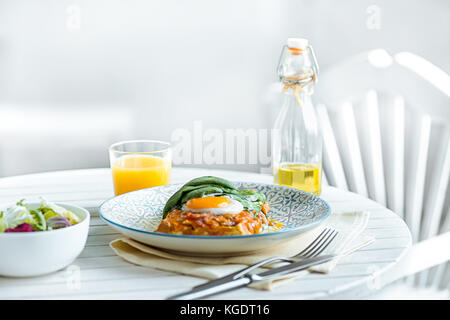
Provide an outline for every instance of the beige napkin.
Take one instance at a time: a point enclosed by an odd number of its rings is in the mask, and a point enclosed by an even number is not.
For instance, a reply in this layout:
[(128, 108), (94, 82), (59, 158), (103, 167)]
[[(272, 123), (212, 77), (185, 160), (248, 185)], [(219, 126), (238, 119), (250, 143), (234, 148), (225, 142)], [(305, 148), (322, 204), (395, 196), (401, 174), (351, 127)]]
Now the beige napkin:
[[(291, 257), (300, 252), (314, 240), (325, 227), (331, 227), (339, 231), (338, 235), (322, 254), (348, 254), (373, 242), (374, 238), (363, 234), (369, 218), (369, 212), (352, 212), (348, 213), (333, 213), (324, 223), (284, 244), (277, 246), (245, 256), (217, 257), (197, 257), (176, 255), (136, 241), (132, 239), (123, 237), (112, 241), (110, 245), (117, 255), (134, 264), (208, 279), (215, 279), (226, 275), (266, 258), (274, 256), (282, 256)], [(250, 286), (257, 289), (269, 290), (289, 280), (311, 272), (327, 273), (333, 269), (340, 258), (337, 258), (329, 262), (311, 268), (307, 271), (301, 271), (291, 275), (287, 278), (262, 282)]]

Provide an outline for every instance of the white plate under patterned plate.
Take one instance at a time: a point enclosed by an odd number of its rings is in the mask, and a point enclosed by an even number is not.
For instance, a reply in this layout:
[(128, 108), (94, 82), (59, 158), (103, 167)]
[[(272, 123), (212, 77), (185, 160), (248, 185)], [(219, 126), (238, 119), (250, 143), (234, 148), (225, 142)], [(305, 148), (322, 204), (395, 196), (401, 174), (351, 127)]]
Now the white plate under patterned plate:
[(287, 241), (312, 228), (324, 221), (330, 214), (330, 208), (327, 202), (315, 195), (291, 188), (268, 184), (241, 182), (233, 182), (240, 189), (255, 189), (260, 192), (264, 193), (270, 205), (269, 217), (277, 220), (285, 224), (280, 231), (252, 235), (212, 236), (179, 235), (154, 232), (160, 223), (162, 216), (162, 211), (166, 202), (183, 184), (168, 185), (134, 191), (117, 196), (106, 201), (99, 207), (99, 212), (102, 219), (119, 232), (135, 240), (152, 246), (186, 255), (212, 255), (219, 256), (243, 254), (263, 249)]

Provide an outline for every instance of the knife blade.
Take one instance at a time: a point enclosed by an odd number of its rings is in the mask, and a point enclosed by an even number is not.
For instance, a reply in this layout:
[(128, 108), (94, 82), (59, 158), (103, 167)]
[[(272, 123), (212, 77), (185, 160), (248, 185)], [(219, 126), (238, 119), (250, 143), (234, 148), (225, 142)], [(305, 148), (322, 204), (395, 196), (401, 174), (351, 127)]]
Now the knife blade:
[(337, 256), (335, 255), (326, 255), (324, 256), (316, 257), (296, 262), (256, 274), (246, 274), (241, 277), (236, 279), (231, 279), (225, 276), (221, 281), (217, 281), (210, 285), (200, 286), (195, 287), (189, 291), (166, 298), (172, 300), (186, 300), (197, 299), (243, 287), (251, 283), (256, 282), (279, 278), (290, 274), (297, 271), (303, 270), (318, 264), (324, 263), (331, 260)]

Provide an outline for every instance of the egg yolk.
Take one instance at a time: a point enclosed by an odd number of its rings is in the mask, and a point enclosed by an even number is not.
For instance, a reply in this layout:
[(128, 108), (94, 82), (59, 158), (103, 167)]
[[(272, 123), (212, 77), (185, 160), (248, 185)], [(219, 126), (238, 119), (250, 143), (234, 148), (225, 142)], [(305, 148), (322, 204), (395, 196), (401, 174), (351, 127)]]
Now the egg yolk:
[(221, 208), (225, 207), (232, 202), (229, 199), (225, 197), (205, 197), (203, 198), (193, 198), (186, 202), (186, 207), (190, 208), (191, 209), (197, 209), (216, 208)]

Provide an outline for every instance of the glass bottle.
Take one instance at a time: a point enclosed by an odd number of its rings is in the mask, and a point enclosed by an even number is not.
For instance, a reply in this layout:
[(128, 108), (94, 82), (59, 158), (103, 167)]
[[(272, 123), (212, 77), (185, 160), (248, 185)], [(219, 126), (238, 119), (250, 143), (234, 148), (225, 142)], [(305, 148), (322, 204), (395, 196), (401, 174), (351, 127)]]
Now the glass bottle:
[(306, 39), (294, 38), (289, 38), (287, 44), (283, 48), (278, 67), (279, 78), (283, 85), (284, 103), (275, 123), (272, 147), (272, 159), (274, 183), (295, 188), (318, 195), (321, 193), (322, 167), (322, 139), (315, 110), (311, 100), (311, 96), (318, 77), (318, 65), (312, 48)]

